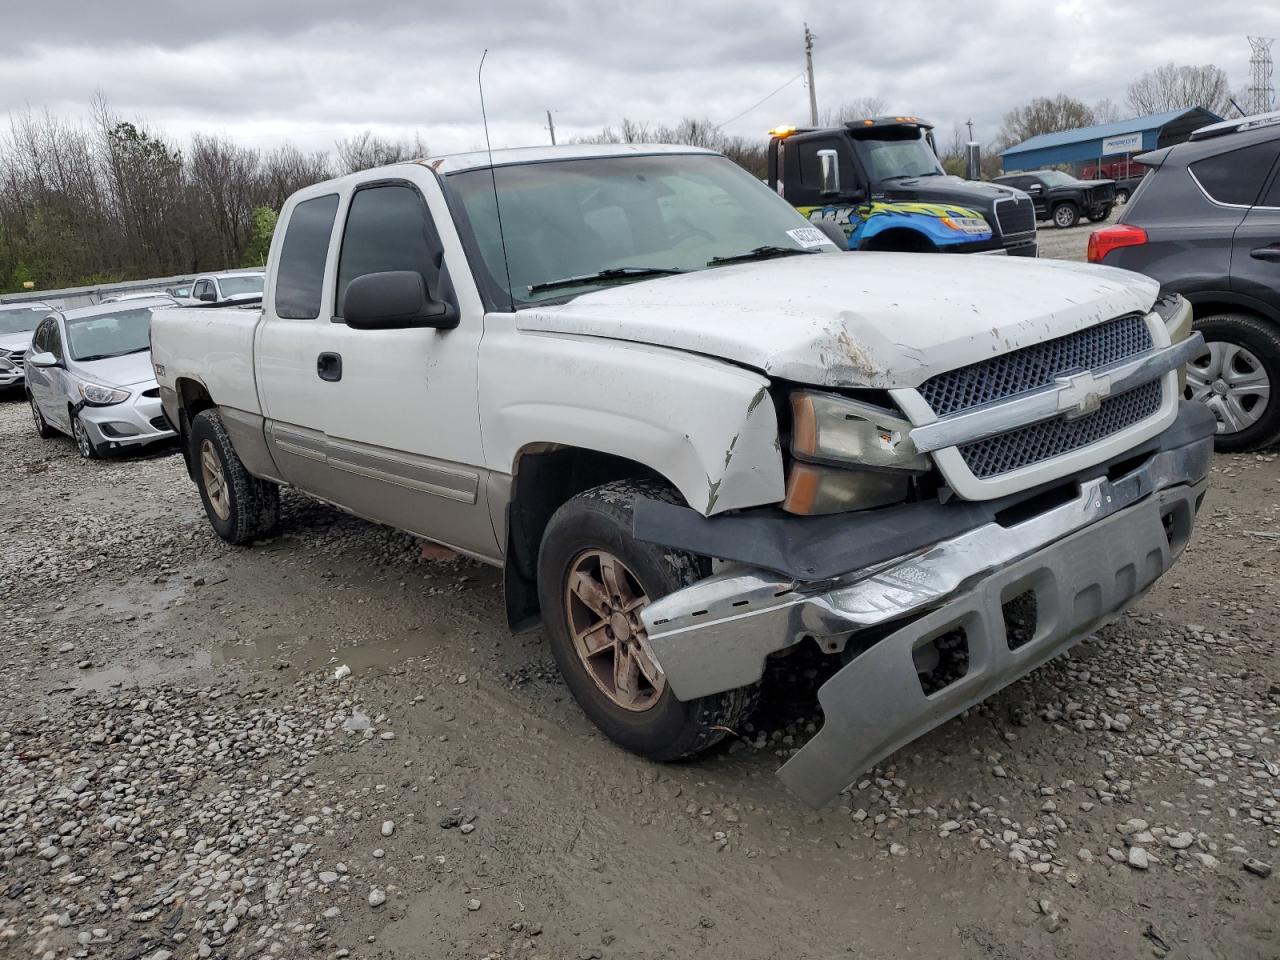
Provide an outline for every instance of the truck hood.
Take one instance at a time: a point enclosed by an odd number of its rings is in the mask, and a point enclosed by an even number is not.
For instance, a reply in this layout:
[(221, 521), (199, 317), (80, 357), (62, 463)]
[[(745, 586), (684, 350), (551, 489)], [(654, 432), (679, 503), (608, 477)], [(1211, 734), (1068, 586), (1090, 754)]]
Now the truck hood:
[(582, 295), (567, 303), (521, 309), (516, 323), (521, 331), (609, 338), (678, 349), (727, 360), (778, 378), (814, 385), (883, 388), (915, 387), (937, 373), (1066, 334), (1127, 313), (1150, 311), (1159, 289), (1156, 281), (1127, 271), (1080, 263), (973, 255), (854, 252), (810, 255), (713, 269), (618, 286)]
[(948, 175), (920, 177), (883, 182), (878, 186), (877, 195), (883, 192), (884, 199), (891, 201), (916, 201), (964, 206), (986, 212), (992, 211), (995, 201), (1023, 195), (1021, 191), (1006, 185), (973, 181)]
[(74, 361), (74, 374), (106, 386), (123, 387), (154, 381), (155, 375), (151, 363), (151, 354), (148, 349), (140, 352), (92, 361)]

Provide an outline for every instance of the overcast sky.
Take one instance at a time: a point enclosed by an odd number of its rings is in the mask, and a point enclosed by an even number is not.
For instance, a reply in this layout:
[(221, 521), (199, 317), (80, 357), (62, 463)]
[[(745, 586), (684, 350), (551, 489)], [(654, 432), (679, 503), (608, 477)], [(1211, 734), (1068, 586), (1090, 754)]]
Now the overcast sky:
[[(973, 0), (845, 0), (841, 2), (534, 0), (415, 0), (313, 0), (284, 4), (271, 0), (6, 0), (4, 40), (0, 45), (0, 108), (7, 112), (45, 108), (65, 118), (85, 118), (94, 90), (101, 90), (119, 115), (146, 120), (184, 141), (193, 130), (224, 132), (247, 144), (269, 148), (288, 138), (308, 149), (330, 149), (335, 139), (368, 128), (392, 138), (420, 132), (435, 154), (483, 144), (475, 70), (486, 46), (485, 89), (494, 147), (547, 142), (545, 110), (552, 109), (560, 139), (597, 131), (626, 117), (657, 123), (694, 115), (719, 123), (730, 119), (803, 70), (802, 33), (806, 19), (816, 34), (816, 87), (821, 110), (861, 96), (882, 96), (891, 110), (914, 113), (937, 121), (943, 141), (956, 121), (974, 119), (978, 140), (992, 139), (1006, 110), (1037, 95), (1065, 92), (1090, 102), (1108, 96), (1122, 106), (1127, 81), (1161, 62), (1217, 64), (1226, 70), (1234, 90), (1249, 86), (1247, 33), (1280, 37), (1280, 0)], [(808, 120), (808, 89), (800, 79), (724, 129), (752, 137), (781, 122)]]

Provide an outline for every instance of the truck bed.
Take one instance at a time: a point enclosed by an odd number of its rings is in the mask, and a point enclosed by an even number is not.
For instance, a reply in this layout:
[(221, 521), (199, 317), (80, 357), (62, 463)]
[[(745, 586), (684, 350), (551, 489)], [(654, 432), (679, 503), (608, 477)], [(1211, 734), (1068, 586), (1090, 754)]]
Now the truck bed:
[(185, 378), (203, 385), (209, 394), (219, 398), (220, 405), (256, 414), (261, 413), (253, 367), (254, 338), (262, 313), (260, 304), (230, 305), (214, 307), (184, 307), (156, 310), (153, 316), (151, 331), (152, 359), (167, 411), (181, 389), (180, 381)]

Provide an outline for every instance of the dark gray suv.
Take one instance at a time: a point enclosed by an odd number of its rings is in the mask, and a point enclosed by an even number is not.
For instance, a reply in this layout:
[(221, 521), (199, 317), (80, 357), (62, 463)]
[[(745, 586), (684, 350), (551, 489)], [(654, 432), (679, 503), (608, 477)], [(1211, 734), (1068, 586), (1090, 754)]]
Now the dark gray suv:
[(1135, 158), (1150, 168), (1116, 225), (1094, 232), (1089, 241), (1088, 260), (1141, 272), (1161, 282), (1166, 291), (1183, 295), (1193, 304), (1195, 328), (1202, 332), (1209, 350), (1187, 368), (1187, 397), (1204, 401), (1218, 418), (1217, 448), (1228, 452), (1256, 449), (1280, 441), (1280, 116), (1279, 112), (1222, 122), (1197, 130), (1188, 142), (1157, 150)]

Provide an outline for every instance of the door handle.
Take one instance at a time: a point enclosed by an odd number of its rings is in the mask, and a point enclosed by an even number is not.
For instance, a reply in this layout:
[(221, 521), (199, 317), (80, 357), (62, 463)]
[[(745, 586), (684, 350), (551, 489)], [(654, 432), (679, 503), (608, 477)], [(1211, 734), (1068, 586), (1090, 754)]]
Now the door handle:
[(341, 380), (342, 374), (342, 359), (339, 353), (325, 352), (318, 355), (317, 362), (317, 375), (323, 380), (334, 382)]
[(1280, 262), (1280, 244), (1272, 244), (1267, 246), (1255, 248), (1250, 252), (1251, 258), (1258, 260), (1274, 262)]

